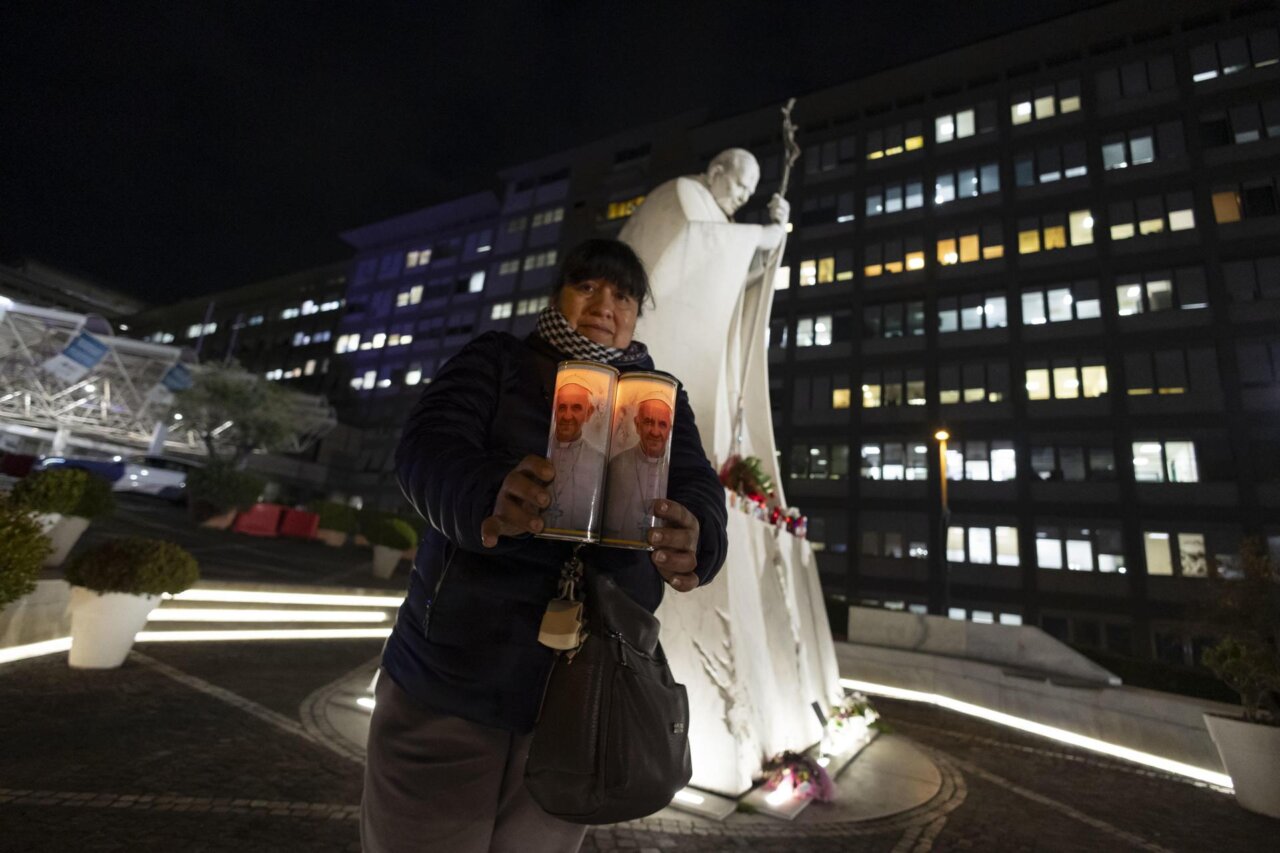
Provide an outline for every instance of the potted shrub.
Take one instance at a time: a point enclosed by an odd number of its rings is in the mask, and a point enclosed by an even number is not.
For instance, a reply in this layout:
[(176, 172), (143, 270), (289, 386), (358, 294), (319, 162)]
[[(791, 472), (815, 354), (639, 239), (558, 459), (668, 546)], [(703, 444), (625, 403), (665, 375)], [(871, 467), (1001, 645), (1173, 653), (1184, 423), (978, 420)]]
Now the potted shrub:
[(1205, 723), (1232, 780), (1238, 802), (1246, 809), (1280, 819), (1280, 719), (1280, 584), (1261, 540), (1247, 540), (1240, 557), (1240, 578), (1215, 579), (1211, 626), (1222, 638), (1204, 654), (1202, 663), (1239, 694), (1243, 711), (1241, 718), (1205, 713)]
[(391, 577), (406, 550), (415, 547), (417, 543), (417, 535), (412, 526), (403, 520), (395, 517), (386, 516), (370, 524), (366, 534), (373, 547), (373, 575), (383, 579)]
[(205, 467), (191, 470), (187, 477), (188, 506), (191, 515), (201, 526), (226, 530), (233, 522), (238, 511), (245, 510), (257, 503), (266, 483), (258, 476), (237, 469), (229, 463), (211, 460)]
[(307, 506), (308, 510), (319, 515), (319, 526), (317, 532), (317, 539), (332, 547), (341, 547), (345, 545), (349, 534), (356, 530), (357, 518), (357, 511), (348, 505), (330, 501), (314, 501)]
[(0, 609), (32, 591), (35, 586), (35, 581), (51, 548), (51, 544), (41, 525), (25, 508), (18, 505), (11, 499), (0, 494)]
[(198, 578), (198, 564), (192, 555), (175, 544), (155, 539), (130, 537), (106, 540), (78, 555), (66, 568), (66, 578), (72, 584), (70, 604), (72, 643), (68, 663), (74, 668), (113, 668), (121, 665), (150, 613), (158, 604), (161, 593), (177, 593), (190, 587)]
[[(12, 488), (11, 497), (16, 504), (30, 512), (53, 542), (55, 553), (63, 541), (54, 539), (55, 531), (64, 516), (70, 516), (78, 505), (90, 475), (83, 470), (68, 468), (55, 468), (31, 473)], [(71, 545), (67, 545), (65, 550), (69, 551)]]
[(111, 483), (82, 469), (57, 468), (33, 473), (15, 486), (13, 492), (14, 500), (46, 519), (54, 519), (47, 531), (53, 547), (44, 564), (47, 568), (61, 566), (92, 520), (112, 514), (116, 506)]

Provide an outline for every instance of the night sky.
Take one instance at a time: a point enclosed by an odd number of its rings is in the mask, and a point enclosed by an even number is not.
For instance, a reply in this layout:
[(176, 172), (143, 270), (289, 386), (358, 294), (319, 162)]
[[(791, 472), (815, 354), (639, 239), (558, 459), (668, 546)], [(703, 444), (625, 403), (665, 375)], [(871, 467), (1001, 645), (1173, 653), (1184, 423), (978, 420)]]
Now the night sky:
[(5, 2), (0, 10), (0, 258), (8, 263), (26, 255), (86, 274), (112, 287), (160, 304), (349, 257), (336, 232), (494, 185), (494, 170), (636, 125), (707, 106), (718, 116), (745, 111), (1095, 4), (1062, 0), (918, 3), (806, 2), (297, 2), (224, 3), (171, 1), (150, 3)]

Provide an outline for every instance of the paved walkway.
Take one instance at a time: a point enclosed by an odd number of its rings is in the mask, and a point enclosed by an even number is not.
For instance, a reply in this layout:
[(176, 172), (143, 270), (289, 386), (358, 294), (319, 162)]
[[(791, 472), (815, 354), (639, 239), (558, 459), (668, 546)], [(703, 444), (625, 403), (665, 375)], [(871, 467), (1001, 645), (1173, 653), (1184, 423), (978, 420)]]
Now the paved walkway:
[[(318, 735), (305, 709), (378, 655), (378, 641), (301, 642), (143, 645), (118, 672), (71, 671), (60, 654), (0, 667), (0, 851), (54, 851), (358, 851), (359, 757)], [(761, 851), (1072, 850), (1213, 850), (1217, 853), (1269, 849), (1280, 830), (1280, 823), (1243, 812), (1227, 794), (930, 708), (881, 700), (878, 704), (897, 738), (908, 740), (932, 759), (944, 781), (933, 799), (901, 815), (855, 824), (825, 824), (815, 803), (797, 824), (752, 823), (729, 832), (665, 812), (655, 820), (590, 831), (584, 851), (714, 851), (748, 849)]]
[[(368, 674), (380, 651), (381, 640), (141, 644), (120, 671), (70, 671), (62, 654), (0, 666), (0, 852), (77, 851), (225, 851), (229, 853), (357, 851), (362, 752), (334, 732), (318, 709)], [(876, 703), (894, 733), (877, 741), (841, 780), (841, 796), (864, 801), (886, 793), (893, 780), (867, 771), (896, 755), (921, 755), (936, 768), (936, 794), (908, 811), (874, 820), (844, 821), (849, 806), (813, 804), (792, 824), (739, 814), (721, 825), (667, 810), (643, 822), (591, 830), (583, 851), (891, 851), (962, 850), (1011, 851), (1213, 850), (1218, 853), (1272, 849), (1280, 823), (1244, 812), (1229, 794), (929, 707), (882, 700)], [(182, 511), (158, 502), (126, 497), (116, 518), (90, 528), (82, 546), (107, 535), (157, 535), (176, 541), (197, 555), (206, 579), (241, 582), (307, 584), (404, 590), (406, 563), (389, 582), (371, 577), (368, 550), (255, 538), (191, 527)]]

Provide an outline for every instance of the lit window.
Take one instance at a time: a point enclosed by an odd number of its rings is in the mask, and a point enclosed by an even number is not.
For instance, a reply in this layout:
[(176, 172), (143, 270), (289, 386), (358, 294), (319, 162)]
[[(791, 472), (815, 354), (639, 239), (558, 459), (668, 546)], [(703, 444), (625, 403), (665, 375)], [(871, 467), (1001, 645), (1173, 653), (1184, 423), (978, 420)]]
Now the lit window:
[(1042, 368), (1026, 369), (1025, 385), (1029, 400), (1046, 400), (1050, 398), (1049, 370)]
[(1105, 365), (1086, 365), (1081, 368), (1081, 385), (1082, 395), (1086, 398), (1096, 398), (1108, 394), (1108, 383)]
[(815, 260), (802, 260), (799, 269), (799, 286), (811, 286), (817, 283), (817, 268)]
[(959, 254), (957, 250), (957, 242), (955, 238), (945, 238), (937, 240), (937, 260), (940, 265), (951, 265), (959, 263)]
[(375, 333), (371, 341), (371, 349), (382, 349), (385, 344), (387, 336), (385, 333)]
[(1178, 533), (1179, 565), (1181, 575), (1185, 577), (1206, 577), (1208, 573), (1208, 564), (1206, 544), (1204, 534), (1194, 533)]
[(1144, 531), (1143, 536), (1148, 575), (1173, 575), (1173, 569), (1170, 546), (1170, 538), (1168, 532), (1160, 532)]
[(1242, 218), (1242, 208), (1240, 194), (1234, 190), (1213, 192), (1212, 200), (1216, 222), (1220, 224), (1239, 222)]
[(1039, 252), (1041, 247), (1040, 240), (1040, 233), (1038, 227), (1020, 230), (1018, 235), (1019, 241), (1019, 254), (1029, 254)]
[(1094, 220), (1089, 210), (1077, 210), (1069, 213), (1068, 217), (1071, 245), (1075, 246), (1091, 244), (1093, 240), (1093, 232)]
[(864, 408), (879, 408), (882, 404), (882, 386), (879, 384), (864, 384), (861, 386), (862, 396), (862, 404)]
[(640, 195), (621, 201), (610, 202), (606, 212), (606, 219), (610, 221), (628, 217), (642, 204), (645, 199), (645, 195)]
[(422, 371), (420, 363), (413, 363), (405, 373), (404, 382), (405, 386), (413, 386), (420, 383), (422, 376)]
[(1051, 226), (1046, 226), (1043, 230), (1043, 249), (1047, 251), (1057, 249), (1065, 248), (1067, 244), (1066, 239), (1066, 230), (1064, 226), (1060, 225), (1055, 225)]
[(851, 389), (847, 388), (837, 388), (832, 390), (832, 409), (846, 409), (850, 408), (851, 402)]

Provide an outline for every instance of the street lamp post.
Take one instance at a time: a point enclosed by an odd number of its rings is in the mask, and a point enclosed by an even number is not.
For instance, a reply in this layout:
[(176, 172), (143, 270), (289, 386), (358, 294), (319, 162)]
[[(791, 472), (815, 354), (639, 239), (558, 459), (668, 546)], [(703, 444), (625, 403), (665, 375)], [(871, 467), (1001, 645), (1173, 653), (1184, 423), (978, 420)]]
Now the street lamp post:
[(940, 518), (941, 533), (940, 537), (942, 576), (942, 615), (949, 615), (950, 591), (950, 580), (949, 561), (947, 553), (947, 542), (949, 530), (947, 451), (948, 441), (951, 437), (948, 429), (940, 428), (933, 434), (939, 445), (939, 473), (941, 513)]

